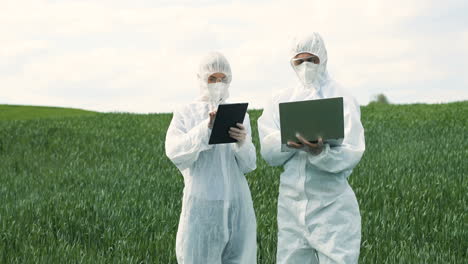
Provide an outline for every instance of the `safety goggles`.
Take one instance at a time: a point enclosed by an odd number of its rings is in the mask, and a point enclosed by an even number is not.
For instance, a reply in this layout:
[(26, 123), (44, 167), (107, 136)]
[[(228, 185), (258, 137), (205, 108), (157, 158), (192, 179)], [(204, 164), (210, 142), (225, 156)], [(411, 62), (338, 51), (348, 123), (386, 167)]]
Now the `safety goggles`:
[(304, 62), (310, 62), (315, 64), (319, 64), (320, 62), (320, 61), (319, 57), (315, 56), (308, 56), (310, 57), (300, 58), (291, 59), (291, 63), (295, 66), (297, 66), (303, 63)]
[(211, 83), (215, 83), (219, 81), (221, 82), (225, 82), (223, 83), (227, 82), (227, 77), (219, 78), (218, 78), (214, 76), (210, 76), (209, 78), (208, 76), (208, 81)]

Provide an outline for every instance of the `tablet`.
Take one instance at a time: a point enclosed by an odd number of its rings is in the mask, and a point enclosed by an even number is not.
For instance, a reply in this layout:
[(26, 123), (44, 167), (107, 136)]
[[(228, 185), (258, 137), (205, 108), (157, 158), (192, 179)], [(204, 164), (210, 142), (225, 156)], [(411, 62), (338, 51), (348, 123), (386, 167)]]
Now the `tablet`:
[(322, 137), (324, 143), (328, 143), (332, 147), (337, 146), (341, 144), (344, 138), (344, 123), (343, 100), (342, 96), (335, 98), (331, 98), (291, 102), (280, 103), (279, 107), (282, 151), (288, 151), (292, 150), (287, 145), (288, 141), (300, 143), (296, 136), (296, 132), (300, 134), (312, 143), (316, 143), (319, 137)]
[(246, 114), (248, 103), (237, 103), (233, 104), (220, 104), (218, 107), (212, 130), (209, 141), (209, 144), (220, 144), (237, 142), (237, 139), (231, 138), (228, 132), (231, 127), (237, 127), (236, 123), (243, 123)]

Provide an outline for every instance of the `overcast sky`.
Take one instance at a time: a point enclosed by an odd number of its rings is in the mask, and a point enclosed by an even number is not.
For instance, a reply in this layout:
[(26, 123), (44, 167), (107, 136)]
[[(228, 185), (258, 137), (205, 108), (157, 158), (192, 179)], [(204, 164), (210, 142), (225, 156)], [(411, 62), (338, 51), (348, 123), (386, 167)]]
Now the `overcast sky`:
[(292, 38), (316, 31), (321, 33), (327, 46), (329, 56), (328, 67), (331, 75), (356, 97), (365, 106), (377, 93), (384, 93), (393, 103), (430, 103), (468, 100), (468, 1), (463, 0), (433, 1), (428, 0), (360, 1), (338, 1), (248, 0), (241, 1), (147, 0), (0, 0), (0, 104), (18, 104), (72, 107), (99, 111), (152, 112), (171, 112), (176, 105), (188, 103), (199, 94), (196, 73), (199, 60), (207, 52), (215, 50), (224, 53), (230, 62), (233, 73), (233, 80), (230, 87), (231, 101), (249, 101), (252, 108), (261, 108), (273, 90), (293, 87), (299, 82), (289, 64), (289, 50)]

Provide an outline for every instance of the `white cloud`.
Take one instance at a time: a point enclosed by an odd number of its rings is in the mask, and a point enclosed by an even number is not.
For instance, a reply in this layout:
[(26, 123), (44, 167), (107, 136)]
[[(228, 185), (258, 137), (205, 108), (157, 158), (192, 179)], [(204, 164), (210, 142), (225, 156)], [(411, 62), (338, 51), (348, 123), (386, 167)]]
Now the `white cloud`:
[[(386, 92), (394, 102), (433, 102), (433, 95), (448, 101), (454, 99), (468, 99), (467, 94), (458, 92), (467, 86), (468, 79), (463, 72), (467, 65), (468, 25), (433, 31), (434, 35), (423, 33), (432, 29), (432, 23), (419, 21), (436, 13), (434, 9), (443, 10), (446, 15), (458, 8), (461, 2), (453, 1), (441, 6), (435, 2), (419, 1), (303, 1), (249, 1), (235, 2), (205, 1), (196, 5), (189, 1), (82, 1), (11, 1), (3, 2), (0, 15), (0, 103), (70, 106), (105, 111), (159, 112), (172, 110), (175, 104), (185, 104), (197, 95), (196, 68), (201, 56), (210, 50), (221, 50), (231, 61), (234, 77), (231, 94), (233, 100), (249, 101), (254, 108), (262, 107), (265, 98), (272, 90), (291, 86), (296, 83), (295, 76), (288, 63), (290, 38), (316, 30), (324, 36), (329, 52), (329, 71), (365, 105), (374, 93)], [(434, 91), (427, 94), (420, 93), (426, 84)]]

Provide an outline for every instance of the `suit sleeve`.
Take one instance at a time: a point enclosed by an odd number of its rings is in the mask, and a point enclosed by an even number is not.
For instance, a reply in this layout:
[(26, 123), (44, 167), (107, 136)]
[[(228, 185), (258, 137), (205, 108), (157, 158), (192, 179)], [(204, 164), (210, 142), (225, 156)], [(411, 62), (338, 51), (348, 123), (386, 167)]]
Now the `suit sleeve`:
[(165, 148), (166, 154), (169, 159), (181, 170), (188, 168), (197, 160), (200, 153), (211, 148), (212, 146), (208, 144), (211, 129), (208, 128), (209, 118), (208, 118), (189, 130), (186, 129), (184, 122), (183, 116), (179, 111), (175, 111), (166, 135)]
[(240, 146), (237, 143), (231, 144), (234, 152), (237, 163), (244, 174), (248, 173), (256, 169), (256, 154), (255, 147), (252, 141), (251, 130), (250, 119), (247, 113), (245, 119), (243, 123), (247, 131), (246, 141)]
[(261, 154), (263, 158), (269, 165), (274, 166), (281, 166), (285, 164), (297, 151), (292, 149), (291, 152), (281, 152), (281, 135), (279, 121), (279, 109), (278, 111), (279, 104), (273, 98), (266, 106), (261, 116), (258, 120), (258, 129), (260, 140), (261, 150)]

